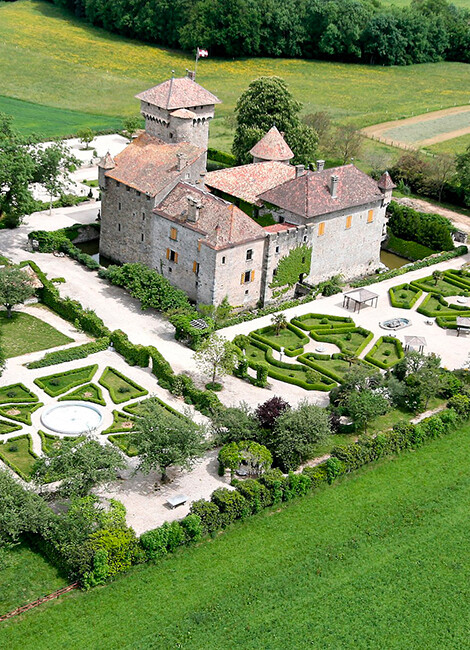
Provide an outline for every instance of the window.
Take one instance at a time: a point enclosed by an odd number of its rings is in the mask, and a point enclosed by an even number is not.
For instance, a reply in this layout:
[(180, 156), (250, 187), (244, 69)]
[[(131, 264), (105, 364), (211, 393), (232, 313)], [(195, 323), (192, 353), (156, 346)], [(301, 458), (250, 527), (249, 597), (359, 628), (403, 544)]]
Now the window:
[(273, 269), (273, 278), (277, 275), (278, 269), (277, 267)]
[(121, 230), (121, 225), (122, 224), (118, 223), (118, 232), (122, 231)]
[(318, 226), (318, 236), (320, 236), (324, 235), (325, 227), (325, 222), (320, 222)]
[(241, 284), (245, 284), (253, 281), (254, 280), (255, 272), (254, 270), (250, 270), (241, 274)]
[(283, 216), (280, 216), (279, 219), (279, 223), (284, 223), (285, 220)]
[(249, 295), (249, 291), (247, 288), (245, 291), (245, 296)]
[(151, 196), (149, 195), (147, 195), (146, 199), (147, 197), (147, 201), (150, 201), (151, 200)]
[(118, 181), (116, 181), (116, 187), (119, 187), (120, 186), (120, 182)]
[(305, 263), (306, 258), (304, 255), (301, 260), (302, 265), (303, 264)]
[(201, 241), (198, 242), (198, 246), (197, 249), (199, 253), (201, 250)]
[(277, 246), (275, 248), (275, 253), (278, 254), (280, 250), (280, 248), (281, 247)]
[(346, 229), (347, 229), (351, 228), (352, 222), (352, 216), (350, 215), (346, 217)]
[(367, 223), (372, 223), (373, 221), (373, 211), (372, 209), (368, 211)]
[(304, 235), (303, 238), (303, 242), (307, 242), (307, 235)]
[(130, 187), (128, 186), (126, 186), (126, 191), (129, 192), (130, 191)]
[(171, 249), (167, 248), (166, 254), (166, 258), (171, 262), (178, 263), (178, 253)]
[(118, 210), (120, 211), (122, 207), (122, 205), (120, 201), (118, 204)]
[(177, 241), (177, 232), (178, 232), (176, 228), (172, 227), (170, 231), (170, 239), (176, 241)]
[(199, 275), (200, 268), (200, 264), (198, 262), (194, 261), (193, 264), (193, 272), (197, 275)]
[(142, 220), (145, 220), (146, 214), (145, 216), (145, 212), (142, 212)]
[(253, 251), (252, 249), (248, 249), (246, 252), (246, 260), (248, 261), (252, 260), (253, 256)]
[(142, 232), (141, 236), (141, 240), (143, 243), (144, 239), (144, 235)]
[(136, 195), (139, 196), (141, 195), (141, 192), (136, 190)]
[(226, 257), (224, 256), (223, 255), (221, 263), (224, 265), (226, 262)]

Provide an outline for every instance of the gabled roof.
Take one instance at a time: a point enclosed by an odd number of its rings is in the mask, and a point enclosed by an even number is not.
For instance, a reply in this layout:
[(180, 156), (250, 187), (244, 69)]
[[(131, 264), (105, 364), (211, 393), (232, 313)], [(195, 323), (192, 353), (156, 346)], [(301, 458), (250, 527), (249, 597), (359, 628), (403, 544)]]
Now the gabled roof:
[(136, 98), (158, 107), (172, 110), (180, 108), (189, 108), (199, 106), (211, 105), (221, 103), (217, 97), (188, 77), (173, 78), (136, 95)]
[[(264, 238), (266, 236), (262, 227), (236, 206), (205, 191), (197, 188), (187, 183), (179, 182), (155, 209), (154, 213), (179, 223), (184, 227), (200, 233), (202, 242), (214, 249), (221, 249)], [(188, 196), (202, 202), (197, 222), (188, 221)]]
[(168, 144), (144, 132), (136, 138), (119, 154), (114, 158), (115, 166), (104, 173), (107, 178), (111, 178), (146, 194), (154, 196), (180, 176), (182, 172), (178, 170), (178, 154), (182, 154), (189, 165), (205, 154), (205, 149), (186, 142), (174, 144)]
[[(259, 198), (307, 219), (313, 217), (354, 207), (381, 200), (383, 196), (376, 181), (350, 163), (349, 165), (324, 170), (316, 172), (309, 171), (297, 178), (288, 181), (261, 194)], [(338, 176), (336, 199), (332, 197), (330, 189), (332, 175)]]
[(277, 128), (274, 125), (250, 151), (250, 154), (254, 157), (270, 161), (286, 161), (291, 159), (295, 156), (292, 151)]
[(180, 109), (178, 109), (170, 113), (171, 118), (172, 117), (176, 117), (182, 119), (195, 119), (197, 116), (194, 112), (184, 108)]
[(380, 178), (378, 182), (378, 187), (381, 189), (386, 190), (390, 190), (395, 188), (396, 186), (393, 182), (388, 171), (385, 171)]
[(229, 195), (243, 200), (251, 204), (261, 206), (262, 202), (258, 198), (260, 194), (285, 182), (295, 177), (295, 167), (276, 161), (256, 163), (209, 172), (205, 177), (205, 183), (208, 187), (216, 189)]

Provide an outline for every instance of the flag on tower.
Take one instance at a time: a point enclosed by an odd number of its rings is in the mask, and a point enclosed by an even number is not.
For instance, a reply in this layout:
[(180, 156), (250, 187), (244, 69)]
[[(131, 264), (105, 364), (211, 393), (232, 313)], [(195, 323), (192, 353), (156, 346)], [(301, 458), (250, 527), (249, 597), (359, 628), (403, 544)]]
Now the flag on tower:
[(208, 57), (208, 51), (204, 49), (202, 49), (198, 47), (197, 50), (197, 59), (202, 58)]

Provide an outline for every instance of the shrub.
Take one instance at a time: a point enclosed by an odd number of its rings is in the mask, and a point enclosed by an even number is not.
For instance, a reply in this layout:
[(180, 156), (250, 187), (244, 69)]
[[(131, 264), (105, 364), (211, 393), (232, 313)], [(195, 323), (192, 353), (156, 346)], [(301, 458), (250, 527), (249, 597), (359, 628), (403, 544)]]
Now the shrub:
[(235, 521), (236, 519), (243, 518), (249, 513), (249, 507), (244, 497), (239, 492), (225, 488), (218, 488), (211, 494), (211, 502), (216, 505), (220, 513), (220, 522), (224, 528)]
[(188, 542), (195, 542), (199, 541), (202, 537), (204, 531), (201, 519), (197, 514), (189, 514), (179, 522), (184, 531)]
[(39, 368), (66, 362), (78, 359), (86, 358), (87, 356), (107, 349), (110, 341), (109, 337), (101, 337), (95, 341), (66, 349), (48, 353), (41, 359), (28, 363), (27, 366), (30, 369)]
[(465, 394), (457, 394), (452, 396), (449, 400), (447, 404), (448, 408), (452, 408), (457, 414), (460, 418), (465, 419), (470, 418), (470, 397)]
[(280, 469), (276, 468), (267, 471), (258, 479), (261, 484), (265, 486), (269, 494), (269, 505), (278, 503), (282, 501), (285, 487), (285, 478)]
[(204, 533), (213, 533), (221, 528), (221, 518), (219, 509), (216, 504), (211, 501), (207, 501), (201, 498), (200, 500), (193, 502), (190, 509), (190, 514), (199, 516)]
[(270, 502), (270, 496), (267, 488), (257, 480), (253, 479), (246, 479), (246, 480), (239, 482), (236, 489), (245, 499), (250, 509), (251, 513), (254, 513), (258, 512), (267, 506)]
[(107, 552), (107, 558), (108, 576), (113, 576), (130, 568), (136, 556), (138, 545), (134, 530), (130, 528), (122, 529), (115, 528), (111, 529), (103, 529), (96, 532), (91, 535), (90, 540), (91, 547), (94, 552), (101, 550)]

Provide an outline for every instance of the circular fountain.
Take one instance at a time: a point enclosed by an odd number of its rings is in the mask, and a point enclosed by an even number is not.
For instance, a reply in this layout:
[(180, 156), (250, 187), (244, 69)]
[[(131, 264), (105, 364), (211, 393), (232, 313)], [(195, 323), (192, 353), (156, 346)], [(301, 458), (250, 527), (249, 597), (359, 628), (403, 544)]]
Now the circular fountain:
[(386, 320), (379, 323), (379, 325), (382, 329), (394, 331), (410, 326), (412, 324), (410, 320), (406, 318), (391, 318), (393, 319)]
[(77, 401), (71, 401), (53, 405), (44, 410), (41, 416), (41, 421), (44, 426), (53, 431), (66, 435), (75, 435), (93, 431), (98, 428), (102, 421), (103, 417), (99, 409), (94, 405), (88, 403)]

